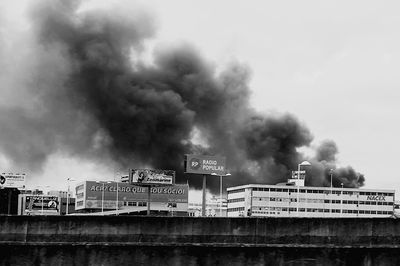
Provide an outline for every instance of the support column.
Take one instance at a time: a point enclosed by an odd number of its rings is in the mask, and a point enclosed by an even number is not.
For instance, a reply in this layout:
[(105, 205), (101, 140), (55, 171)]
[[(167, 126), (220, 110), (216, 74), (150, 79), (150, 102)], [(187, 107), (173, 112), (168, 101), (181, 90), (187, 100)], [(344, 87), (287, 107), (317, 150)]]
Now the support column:
[(203, 180), (202, 195), (202, 215), (203, 217), (206, 216), (206, 176), (208, 176), (204, 174), (203, 176)]
[(150, 211), (151, 197), (151, 186), (146, 187), (148, 188), (148, 196), (147, 209), (147, 213), (148, 217), (150, 215)]

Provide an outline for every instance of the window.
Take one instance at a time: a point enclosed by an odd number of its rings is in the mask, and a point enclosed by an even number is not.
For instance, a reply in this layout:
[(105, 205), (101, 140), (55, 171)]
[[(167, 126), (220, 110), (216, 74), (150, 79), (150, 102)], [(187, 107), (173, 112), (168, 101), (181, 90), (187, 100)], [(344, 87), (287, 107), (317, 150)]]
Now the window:
[(243, 192), (246, 190), (244, 189), (238, 189), (236, 190), (228, 191), (228, 194), (231, 194)]
[(237, 208), (228, 208), (227, 212), (228, 211), (229, 212), (233, 212), (244, 211), (244, 207), (241, 207)]
[[(229, 198), (228, 203), (241, 202), (245, 201), (245, 198), (237, 198), (235, 199), (230, 199)], [(261, 201), (261, 198), (260, 199)]]

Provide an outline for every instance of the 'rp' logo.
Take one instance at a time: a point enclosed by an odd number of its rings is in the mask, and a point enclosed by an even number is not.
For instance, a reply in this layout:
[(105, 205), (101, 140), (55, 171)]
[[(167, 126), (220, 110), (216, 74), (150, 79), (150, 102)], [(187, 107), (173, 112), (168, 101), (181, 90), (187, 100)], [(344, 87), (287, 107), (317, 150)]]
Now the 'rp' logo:
[(4, 184), (6, 180), (6, 178), (4, 176), (0, 175), (0, 184)]
[(194, 170), (196, 170), (200, 168), (200, 160), (196, 158), (192, 158), (189, 163), (190, 168)]

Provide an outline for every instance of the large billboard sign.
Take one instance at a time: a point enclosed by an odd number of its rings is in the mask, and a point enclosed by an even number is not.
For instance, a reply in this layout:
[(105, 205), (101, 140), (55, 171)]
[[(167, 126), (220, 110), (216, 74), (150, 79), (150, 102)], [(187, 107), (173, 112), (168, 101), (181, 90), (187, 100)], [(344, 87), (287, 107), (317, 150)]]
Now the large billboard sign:
[(163, 170), (141, 169), (130, 169), (130, 182), (135, 184), (150, 185), (173, 185), (175, 182), (175, 171), (169, 170)]
[(185, 172), (187, 173), (200, 174), (212, 174), (214, 173), (218, 175), (225, 175), (226, 171), (226, 167), (225, 164), (226, 160), (225, 157), (219, 156), (214, 156), (194, 155), (186, 155), (185, 166)]
[(5, 188), (12, 188), (25, 189), (25, 180), (26, 174), (14, 173), (1, 173), (0, 176), (0, 187)]
[(102, 205), (106, 209), (115, 208), (117, 199), (117, 187), (118, 189), (118, 201), (120, 202), (147, 202), (148, 198), (148, 190), (150, 187), (151, 197), (151, 202), (166, 203), (170, 202), (177, 203), (188, 203), (188, 194), (189, 186), (186, 184), (177, 184), (170, 186), (147, 187), (137, 186), (127, 183), (119, 183), (115, 182), (107, 183), (108, 182), (100, 183), (93, 181), (86, 181), (85, 188), (85, 205), (81, 208), (90, 208), (101, 209)]
[[(300, 173), (300, 179), (305, 179), (306, 175), (306, 171), (305, 170), (301, 170)], [(299, 171), (292, 171), (292, 179), (298, 179), (298, 175)]]
[(59, 199), (60, 198), (56, 196), (36, 195), (26, 195), (25, 198), (25, 214), (30, 215), (56, 215), (60, 213)]

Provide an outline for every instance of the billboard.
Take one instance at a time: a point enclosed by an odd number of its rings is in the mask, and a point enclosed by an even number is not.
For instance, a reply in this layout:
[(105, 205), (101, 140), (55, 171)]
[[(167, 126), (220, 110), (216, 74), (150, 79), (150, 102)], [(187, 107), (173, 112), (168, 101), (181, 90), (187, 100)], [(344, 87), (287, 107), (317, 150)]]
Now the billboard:
[[(105, 183), (100, 183), (93, 181), (85, 181), (85, 202), (84, 206), (79, 206), (76, 208), (90, 208), (101, 209), (102, 205), (106, 209), (111, 209), (116, 207), (117, 200), (121, 206), (125, 202), (146, 202), (148, 198), (148, 191), (149, 187), (136, 186), (128, 183), (111, 182), (111, 183), (103, 182)], [(150, 188), (151, 198), (151, 202), (166, 203), (172, 202), (175, 203), (188, 203), (188, 194), (189, 186), (186, 184), (177, 184), (170, 186), (159, 186)], [(117, 197), (117, 187), (118, 189), (118, 200)]]
[(25, 189), (25, 180), (26, 174), (14, 173), (1, 173), (0, 176), (0, 187), (5, 188), (12, 188)]
[(25, 195), (24, 214), (29, 215), (58, 215), (60, 212), (60, 208), (59, 204), (60, 202), (59, 197), (55, 196), (37, 195)]
[[(301, 170), (300, 173), (300, 179), (305, 179), (306, 173), (306, 171), (305, 170)], [(298, 172), (300, 171), (292, 171), (292, 179), (298, 179)]]
[(175, 171), (171, 170), (161, 170), (141, 169), (130, 169), (130, 182), (133, 183), (141, 184), (146, 185), (173, 185), (175, 182)]
[(218, 175), (224, 175), (226, 172), (225, 161), (226, 161), (225, 157), (217, 156), (192, 155), (186, 155), (185, 166), (185, 172), (187, 173), (202, 174), (212, 174), (214, 173)]

